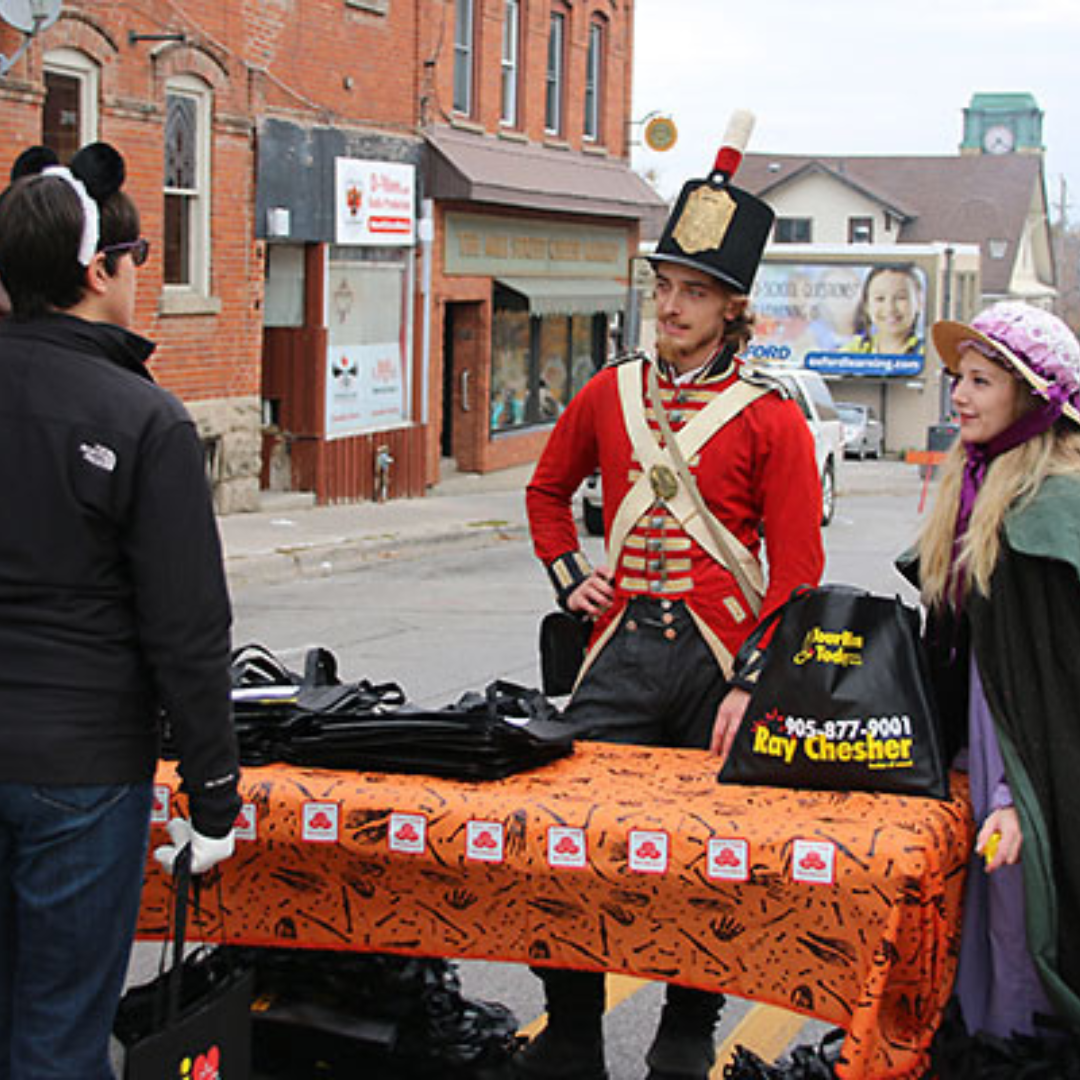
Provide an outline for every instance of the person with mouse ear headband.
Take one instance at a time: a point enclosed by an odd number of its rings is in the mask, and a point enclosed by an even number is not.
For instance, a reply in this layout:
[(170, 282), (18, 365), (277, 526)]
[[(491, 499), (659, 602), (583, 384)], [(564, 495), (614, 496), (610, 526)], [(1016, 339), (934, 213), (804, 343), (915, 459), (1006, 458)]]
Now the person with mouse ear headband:
[(0, 1062), (20, 1063), (18, 1075), (111, 1079), (109, 1039), (135, 932), (146, 860), (161, 724), (167, 723), (177, 752), (188, 816), (174, 816), (156, 859), (171, 870), (179, 847), (191, 845), (193, 872), (204, 873), (233, 854), (240, 770), (230, 701), (230, 605), (200, 436), (182, 403), (156, 384), (147, 365), (155, 345), (134, 331), (140, 270), (150, 253), (135, 204), (124, 190), (125, 160), (113, 146), (96, 142), (80, 150), (65, 168), (43, 147), (20, 154), (0, 201), (0, 279), (10, 298), (12, 313), (0, 323), (0, 486), (11, 506), (0, 545), (0, 786)]
[(919, 585), (927, 612), (926, 637), (945, 737), (968, 774), (977, 835), (967, 879), (959, 969), (954, 992), (968, 1033), (984, 1032), (1002, 1039), (1046, 1033), (1045, 1021), (1080, 1035), (1080, 925), (1072, 915), (1080, 906), (1080, 847), (1070, 839), (1071, 824), (1080, 819), (1080, 731), (1075, 706), (1080, 697), (1080, 506), (1080, 343), (1067, 325), (1051, 313), (1021, 301), (1001, 301), (966, 322), (945, 319), (932, 326), (932, 340), (952, 382), (951, 397), (960, 435), (942, 468), (937, 497), (914, 550), (901, 558), (902, 567)]

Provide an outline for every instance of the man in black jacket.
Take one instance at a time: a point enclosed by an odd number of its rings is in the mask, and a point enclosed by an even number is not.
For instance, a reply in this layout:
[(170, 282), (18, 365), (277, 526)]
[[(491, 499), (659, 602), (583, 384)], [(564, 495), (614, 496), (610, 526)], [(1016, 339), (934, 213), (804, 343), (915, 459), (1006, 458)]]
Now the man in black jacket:
[(182, 404), (154, 384), (144, 364), (154, 346), (128, 330), (134, 317), (137, 268), (149, 254), (134, 206), (122, 191), (123, 161), (113, 148), (96, 143), (77, 154), (70, 171), (53, 167), (14, 182), (0, 198), (0, 276), (14, 311), (0, 326), (0, 495), (6, 504), (0, 536), (0, 1052), (0, 1080), (112, 1080), (107, 1044), (134, 934), (145, 861), (161, 715), (165, 713), (175, 735), (191, 818), (170, 823), (171, 844), (157, 853), (168, 867), (182, 843), (190, 842), (196, 873), (232, 855), (239, 764), (229, 702), (230, 609), (199, 437)]

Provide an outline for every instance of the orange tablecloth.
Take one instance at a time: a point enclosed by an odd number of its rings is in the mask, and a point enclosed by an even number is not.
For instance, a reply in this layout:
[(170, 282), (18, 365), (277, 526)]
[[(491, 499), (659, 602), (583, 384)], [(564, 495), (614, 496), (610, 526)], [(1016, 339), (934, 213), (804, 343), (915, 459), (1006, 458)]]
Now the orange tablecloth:
[[(725, 992), (795, 1010), (846, 1028), (841, 1075), (849, 1079), (918, 1078), (955, 973), (963, 876), (973, 838), (963, 778), (955, 777), (952, 802), (717, 785), (716, 760), (703, 752), (580, 743), (571, 758), (495, 783), (470, 783), (416, 776), (350, 773), (279, 766), (245, 769), (239, 853), (223, 866), (220, 910), (214, 889), (204, 892), (204, 939), (251, 945), (345, 949), (512, 961), (618, 972)], [(167, 931), (168, 882), (150, 861), (139, 935), (157, 938)], [(177, 780), (172, 766), (161, 767), (159, 797), (169, 795)], [(159, 805), (154, 817), (163, 820), (176, 808)]]

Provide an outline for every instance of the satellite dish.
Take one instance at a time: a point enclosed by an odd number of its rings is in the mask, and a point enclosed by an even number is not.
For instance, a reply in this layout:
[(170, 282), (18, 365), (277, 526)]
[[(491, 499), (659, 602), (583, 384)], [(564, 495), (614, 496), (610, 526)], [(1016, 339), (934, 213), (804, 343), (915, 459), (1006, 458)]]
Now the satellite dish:
[(0, 19), (25, 34), (36, 34), (53, 25), (59, 17), (63, 0), (0, 0)]

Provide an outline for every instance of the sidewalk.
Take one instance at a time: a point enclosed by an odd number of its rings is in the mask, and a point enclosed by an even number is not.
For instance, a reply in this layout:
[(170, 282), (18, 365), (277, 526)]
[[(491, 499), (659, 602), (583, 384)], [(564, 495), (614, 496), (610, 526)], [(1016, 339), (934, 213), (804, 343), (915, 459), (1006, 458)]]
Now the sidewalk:
[[(533, 469), (532, 464), (488, 474), (452, 474), (429, 490), (427, 497), (315, 507), (302, 496), (265, 494), (261, 511), (219, 517), (230, 585), (266, 583), (304, 577), (328, 576), (396, 555), (411, 548), (438, 545), (484, 543), (508, 536), (527, 537), (523, 491)], [(918, 501), (921, 485), (917, 468), (897, 461), (844, 462), (838, 475), (838, 498), (842, 499), (888, 492), (910, 492), (913, 501)]]
[(264, 493), (260, 511), (226, 515), (218, 518), (230, 585), (277, 582), (298, 577), (327, 576), (391, 557), (409, 548), (457, 543), (474, 544), (507, 536), (527, 536), (523, 491), (534, 466), (530, 465), (488, 474), (453, 474), (430, 489), (425, 497), (376, 503), (369, 501), (328, 506), (313, 506), (301, 495)]

